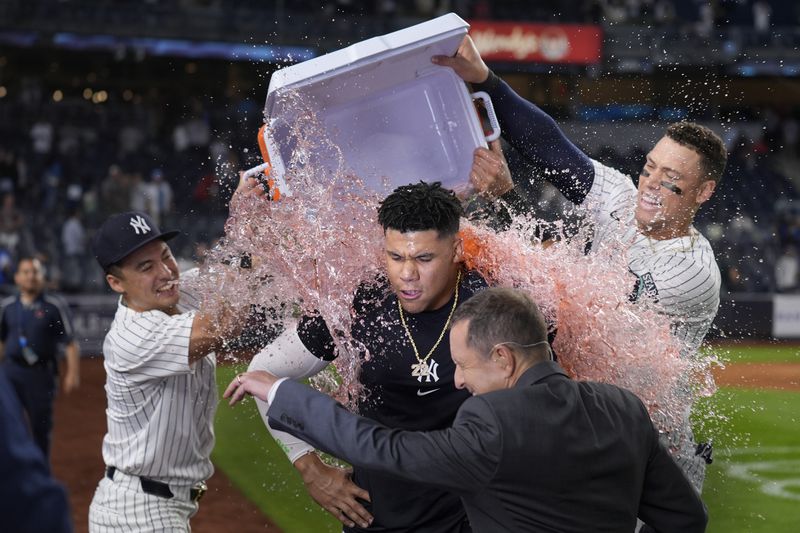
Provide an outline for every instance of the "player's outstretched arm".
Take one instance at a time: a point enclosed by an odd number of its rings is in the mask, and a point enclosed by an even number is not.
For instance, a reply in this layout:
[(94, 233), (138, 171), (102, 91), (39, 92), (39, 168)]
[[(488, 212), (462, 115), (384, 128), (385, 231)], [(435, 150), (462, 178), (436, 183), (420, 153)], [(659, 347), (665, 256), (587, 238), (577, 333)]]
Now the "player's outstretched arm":
[[(433, 56), (431, 60), (435, 64), (452, 68), (464, 81), (475, 84), (475, 89), (485, 91), (490, 95), (502, 129), (504, 138), (527, 159), (537, 166), (552, 171), (548, 178), (572, 203), (581, 203), (590, 190), (594, 177), (594, 167), (589, 157), (570, 141), (552, 118), (537, 106), (521, 97), (504, 82), (490, 71), (481, 58), (471, 38), (466, 35), (454, 57)], [(517, 183), (524, 190), (528, 190), (528, 176), (516, 176)]]
[[(299, 344), (295, 328), (286, 328), (295, 331), (294, 335), (289, 334), (266, 348), (251, 363), (247, 373), (238, 375), (229, 385), (223, 395), (233, 405), (249, 394), (255, 398), (260, 412), (268, 430), (292, 461), (302, 478), (307, 491), (313, 500), (334, 517), (348, 527), (353, 527), (357, 524), (362, 527), (367, 527), (374, 519), (359, 500), (370, 501), (369, 493), (352, 481), (352, 469), (335, 467), (325, 464), (315, 452), (314, 448), (298, 438), (273, 428), (266, 421), (268, 408), (267, 397), (270, 389), (278, 378), (263, 367), (276, 368), (284, 374), (293, 373), (298, 378), (306, 377), (298, 368), (307, 366), (301, 362), (308, 357), (298, 350), (290, 347), (294, 337)], [(293, 352), (288, 358), (280, 355)], [(276, 359), (284, 360), (273, 364)], [(287, 369), (287, 364), (294, 368)], [(312, 366), (307, 371), (314, 371)], [(281, 350), (281, 346), (289, 350)]]
[[(232, 338), (239, 334), (250, 311), (247, 306), (240, 306), (237, 311), (225, 305), (219, 305), (212, 311), (205, 309), (200, 309), (193, 320), (189, 348), (189, 360), (191, 364), (203, 358), (211, 352), (223, 351), (225, 339)], [(231, 210), (235, 210), (236, 205), (249, 197), (264, 197), (266, 192), (255, 177), (246, 177), (244, 172), (239, 172), (239, 183), (230, 201)]]

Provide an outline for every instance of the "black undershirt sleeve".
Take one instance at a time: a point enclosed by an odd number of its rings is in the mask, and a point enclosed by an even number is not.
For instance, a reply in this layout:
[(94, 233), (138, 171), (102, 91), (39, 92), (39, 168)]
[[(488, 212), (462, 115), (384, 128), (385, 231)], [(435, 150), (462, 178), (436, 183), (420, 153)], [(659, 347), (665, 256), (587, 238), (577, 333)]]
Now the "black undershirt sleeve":
[[(548, 170), (548, 180), (570, 201), (577, 204), (582, 203), (591, 188), (594, 178), (594, 167), (590, 158), (566, 137), (553, 118), (535, 105), (516, 94), (510, 86), (490, 71), (488, 79), (481, 84), (474, 85), (475, 89), (487, 92), (491, 98), (501, 124), (504, 138), (524, 157), (537, 167)], [(522, 180), (519, 184), (527, 193), (529, 184)]]
[(297, 331), (299, 337), (307, 349), (315, 356), (326, 361), (331, 361), (336, 358), (335, 345), (326, 323), (322, 317), (318, 316), (303, 316), (298, 323)]

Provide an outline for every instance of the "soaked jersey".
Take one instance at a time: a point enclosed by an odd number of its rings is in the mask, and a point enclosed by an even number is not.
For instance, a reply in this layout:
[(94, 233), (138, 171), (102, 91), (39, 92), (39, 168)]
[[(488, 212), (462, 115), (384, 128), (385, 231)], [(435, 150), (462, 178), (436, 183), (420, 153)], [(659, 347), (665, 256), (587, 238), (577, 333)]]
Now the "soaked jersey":
[(631, 298), (636, 301), (647, 298), (655, 302), (660, 310), (671, 317), (673, 333), (686, 344), (685, 354), (694, 353), (701, 343), (717, 314), (721, 281), (720, 273), (709, 241), (692, 226), (688, 236), (664, 240), (651, 239), (639, 233), (634, 219), (637, 191), (631, 179), (623, 173), (594, 161), (595, 174), (594, 181), (584, 203), (592, 209), (591, 214), (594, 224), (593, 252), (599, 252), (617, 242), (625, 243), (629, 269), (637, 278)]
[[(445, 331), (441, 341), (427, 362), (427, 376), (412, 376), (412, 366), (418, 362), (400, 318), (397, 298), (384, 279), (376, 287), (362, 288), (354, 299), (353, 337), (366, 347), (367, 352), (362, 355), (360, 381), (364, 389), (364, 396), (358, 403), (359, 413), (390, 427), (407, 430), (433, 430), (448, 427), (452, 422), (460, 405), (469, 397), (469, 392), (454, 387), (455, 366), (450, 357), (449, 332)], [(459, 497), (431, 486), (402, 480), (389, 476), (355, 468), (354, 482), (369, 492), (372, 502), (363, 504), (375, 518), (371, 527), (366, 529), (345, 527), (345, 531), (420, 532), (461, 532), (466, 516)], [(452, 297), (441, 309), (413, 314), (405, 313), (406, 323), (422, 358), (430, 351), (444, 329), (454, 302)], [(319, 318), (304, 318), (298, 326), (298, 333), (306, 348), (317, 357), (331, 361), (336, 356), (332, 339), (324, 322)], [(469, 272), (462, 279), (459, 289), (459, 304), (486, 287), (485, 281), (475, 272)]]

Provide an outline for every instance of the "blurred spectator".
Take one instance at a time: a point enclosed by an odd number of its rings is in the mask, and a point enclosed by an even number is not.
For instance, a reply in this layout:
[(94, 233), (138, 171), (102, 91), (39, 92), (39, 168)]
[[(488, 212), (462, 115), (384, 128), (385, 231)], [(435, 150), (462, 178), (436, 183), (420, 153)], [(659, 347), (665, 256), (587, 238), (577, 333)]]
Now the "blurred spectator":
[(19, 255), (23, 237), (22, 233), (24, 221), (24, 217), (21, 211), (17, 209), (14, 193), (6, 193), (2, 198), (2, 206), (0, 206), (0, 248), (4, 249), (10, 256), (13, 262)]
[(18, 173), (15, 155), (13, 151), (4, 148), (0, 145), (0, 194), (3, 194), (14, 191), (14, 187), (18, 178)]
[(0, 247), (0, 294), (7, 295), (12, 291), (13, 287), (14, 261), (9, 251), (4, 248)]
[(775, 283), (777, 292), (793, 292), (797, 291), (800, 280), (800, 259), (797, 248), (793, 245), (786, 247), (781, 255), (778, 259), (775, 266)]
[(127, 209), (140, 212), (148, 212), (150, 215), (150, 189), (149, 184), (144, 181), (141, 172), (134, 172), (129, 175), (130, 187), (130, 203)]
[(755, 0), (752, 6), (753, 27), (755, 31), (758, 44), (763, 45), (768, 44), (770, 36), (772, 9), (769, 3), (764, 0)]
[(83, 290), (85, 284), (84, 273), (87, 265), (91, 260), (87, 252), (87, 236), (81, 218), (80, 208), (76, 207), (70, 213), (62, 229), (61, 237), (63, 256), (61, 278), (61, 289), (66, 292), (79, 292)]
[(42, 175), (42, 195), (40, 207), (43, 212), (52, 212), (57, 208), (59, 201), (59, 190), (63, 175), (63, 168), (61, 164), (58, 160), (53, 159), (47, 167)]
[(134, 154), (138, 152), (145, 140), (145, 135), (141, 128), (135, 124), (128, 123), (122, 127), (119, 133), (119, 154), (123, 157), (129, 154)]
[(660, 26), (670, 27), (674, 24), (676, 17), (675, 7), (674, 4), (671, 0), (656, 0), (653, 9), (653, 18), (655, 23)]
[(33, 149), (37, 154), (46, 155), (50, 154), (53, 141), (53, 127), (51, 123), (42, 119), (34, 123), (30, 131), (30, 135), (33, 143)]
[(709, 2), (702, 2), (699, 7), (699, 20), (696, 26), (696, 31), (697, 35), (704, 39), (709, 39), (712, 35), (714, 29), (716, 14), (714, 5)]
[(127, 211), (130, 209), (131, 186), (129, 178), (124, 174), (118, 165), (111, 165), (108, 170), (108, 173), (101, 186), (101, 204), (104, 211), (103, 215)]
[(150, 207), (148, 211), (155, 220), (158, 225), (162, 226), (168, 221), (173, 209), (173, 193), (171, 185), (164, 177), (162, 169), (155, 169), (151, 172), (150, 193)]

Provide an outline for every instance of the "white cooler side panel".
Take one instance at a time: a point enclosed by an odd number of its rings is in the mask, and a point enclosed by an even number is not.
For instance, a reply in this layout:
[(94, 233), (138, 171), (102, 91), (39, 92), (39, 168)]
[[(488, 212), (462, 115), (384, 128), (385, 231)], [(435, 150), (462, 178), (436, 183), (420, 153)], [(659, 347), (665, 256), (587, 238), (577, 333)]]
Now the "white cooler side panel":
[[(373, 188), (386, 193), (398, 186), (419, 181), (442, 181), (445, 186), (453, 187), (462, 183), (467, 179), (474, 147), (482, 142), (482, 137), (476, 134), (477, 121), (468, 94), (461, 83), (450, 70), (438, 69), (417, 80), (370, 95), (368, 99), (352, 101), (321, 112), (321, 117), (331, 141), (338, 145), (342, 152), (346, 166)], [(391, 188), (385, 191), (384, 182)]]

